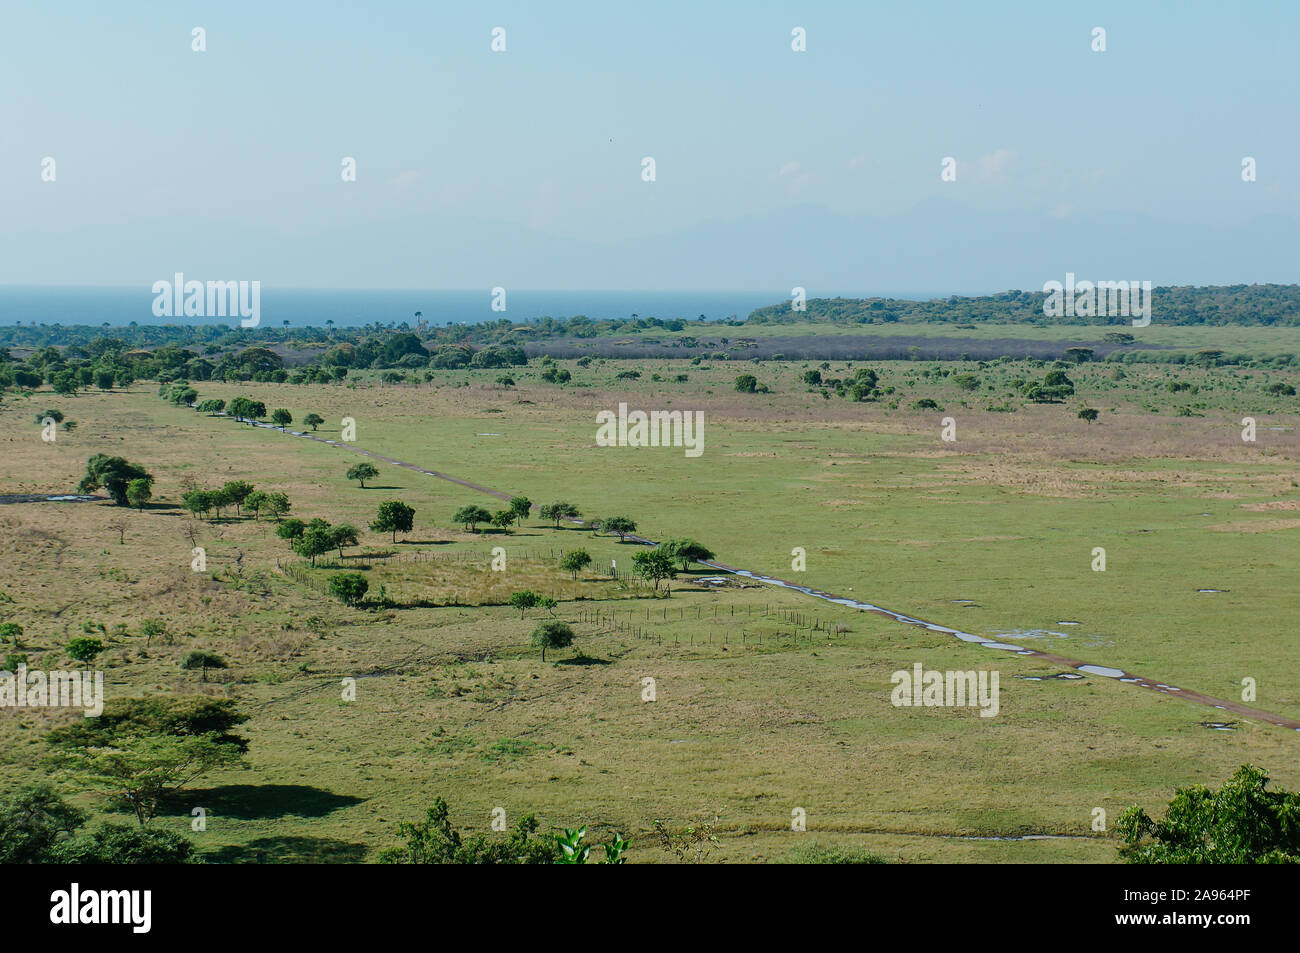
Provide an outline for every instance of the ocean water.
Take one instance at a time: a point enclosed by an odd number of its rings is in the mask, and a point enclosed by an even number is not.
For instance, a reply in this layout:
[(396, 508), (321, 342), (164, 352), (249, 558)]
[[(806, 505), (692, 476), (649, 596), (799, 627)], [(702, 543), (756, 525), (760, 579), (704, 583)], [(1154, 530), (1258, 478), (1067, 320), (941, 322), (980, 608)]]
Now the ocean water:
[[(491, 289), (422, 291), (418, 290), (333, 290), (278, 288), (261, 286), (261, 322), (263, 326), (321, 327), (331, 320), (337, 327), (415, 323), (417, 310), (429, 324), (475, 323), (507, 318), (515, 322), (585, 315), (594, 319), (644, 317), (723, 320), (733, 317), (743, 319), (757, 308), (789, 300), (784, 292), (536, 291), (507, 289), (505, 312), (493, 311)], [(0, 285), (0, 325), (29, 324), (62, 325), (196, 324), (239, 323), (238, 318), (162, 318), (154, 316), (152, 287), (41, 287)]]

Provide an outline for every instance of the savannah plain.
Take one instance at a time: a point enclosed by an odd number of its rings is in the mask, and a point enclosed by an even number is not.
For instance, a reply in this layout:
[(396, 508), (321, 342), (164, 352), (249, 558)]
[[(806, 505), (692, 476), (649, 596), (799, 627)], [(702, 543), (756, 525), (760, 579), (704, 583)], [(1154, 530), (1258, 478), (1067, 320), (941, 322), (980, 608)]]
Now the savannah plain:
[[(538, 816), (543, 830), (587, 824), (591, 843), (619, 830), (632, 838), (628, 862), (671, 862), (650, 829), (708, 825), (719, 838), (710, 860), (789, 860), (817, 845), (906, 862), (1117, 862), (1116, 837), (1091, 829), (1096, 807), (1113, 820), (1130, 804), (1160, 812), (1180, 784), (1217, 785), (1244, 762), (1268, 769), (1277, 787), (1300, 788), (1297, 733), (1100, 677), (1048, 678), (1066, 670), (771, 587), (702, 584), (721, 573), (696, 564), (664, 594), (610, 578), (610, 560), (629, 570), (636, 545), (534, 516), (512, 532), (465, 532), (451, 517), (464, 504), (505, 505), (468, 488), (384, 463), (364, 490), (343, 474), (362, 458), (349, 450), (174, 406), (145, 381), (120, 390), (8, 397), (0, 407), (0, 476), (8, 494), (72, 493), (93, 453), (125, 456), (154, 474), (153, 500), (141, 513), (102, 502), (0, 504), (0, 561), (5, 617), (21, 623), (30, 666), (72, 668), (62, 648), (84, 630), (110, 633), (101, 659), (107, 697), (202, 693), (236, 700), (249, 718), (247, 768), (204, 776), (152, 823), (192, 836), (209, 861), (369, 861), (440, 795), (463, 830), (487, 830), (493, 809)], [(1300, 386), (1297, 371), (1096, 362), (1069, 366), (1075, 396), (1043, 405), (1011, 397), (1013, 379), (1040, 378), (1053, 367), (1023, 362), (830, 361), (823, 375), (847, 378), (869, 365), (885, 395), (863, 403), (825, 395), (802, 377), (820, 361), (559, 360), (573, 377), (564, 387), (541, 380), (537, 362), (509, 371), (450, 370), (392, 385), (368, 371), (346, 386), (196, 382), (201, 399), (246, 396), (294, 415), (321, 414), (318, 436), (337, 441), (342, 417), (356, 420), (355, 446), (540, 503), (568, 499), (588, 517), (627, 515), (649, 539), (694, 536), (726, 562), (963, 630), (1112, 667), (1222, 698), (1239, 699), (1245, 677), (1259, 684), (1253, 707), (1300, 720), (1294, 605), (1300, 585), (1300, 405), (1270, 385)], [(209, 487), (237, 479), (289, 494), (293, 517), (368, 525), (384, 499), (415, 507), (414, 531), (393, 538), (367, 529), (341, 562), (357, 567), (391, 604), (348, 608), (321, 591), (331, 568), (303, 569), (267, 518), (194, 519), (177, 505), (186, 475)], [(1002, 711), (892, 707), (890, 674), (919, 662), (931, 670), (998, 669)], [(704, 449), (597, 447), (595, 414), (623, 402), (633, 409), (704, 411)], [(0, 786), (45, 777), (43, 734), (77, 715), (29, 710), (0, 715)], [(528, 635), (547, 612), (504, 605), (512, 589), (552, 592), (577, 641), (543, 660)], [(177, 663), (192, 648), (218, 652), (230, 666), (202, 678)], [(77, 425), (47, 444), (33, 415), (55, 406)], [(575, 580), (555, 566), (560, 553), (582, 545), (595, 562)], [(100, 796), (65, 786), (68, 799), (96, 815), (110, 810)], [(738, 374), (753, 374), (769, 392), (737, 393)], [(190, 810), (207, 809), (207, 831), (190, 833)], [(167, 634), (145, 640), (141, 624), (161, 618)], [(507, 550), (505, 573), (489, 568), (495, 546)], [(206, 550), (206, 571), (191, 570), (192, 546)], [(806, 571), (791, 571), (792, 548), (806, 549)], [(356, 678), (356, 701), (341, 700), (342, 679)], [(807, 832), (790, 830), (794, 809), (806, 811)], [(1256, 441), (1242, 441), (1245, 416), (1257, 420)], [(656, 701), (642, 701), (643, 678), (655, 679)], [(955, 421), (956, 440), (941, 440), (942, 418)], [(1106, 549), (1106, 571), (1093, 571), (1095, 547)]]

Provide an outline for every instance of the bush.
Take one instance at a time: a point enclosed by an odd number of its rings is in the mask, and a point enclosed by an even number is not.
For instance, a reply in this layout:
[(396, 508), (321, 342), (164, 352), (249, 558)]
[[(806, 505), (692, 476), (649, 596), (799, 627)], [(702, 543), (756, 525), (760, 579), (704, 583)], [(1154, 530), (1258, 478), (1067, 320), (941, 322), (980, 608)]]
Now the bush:
[(337, 573), (329, 577), (328, 584), (330, 593), (346, 605), (353, 606), (359, 605), (364, 599), (368, 591), (368, 582), (361, 572)]

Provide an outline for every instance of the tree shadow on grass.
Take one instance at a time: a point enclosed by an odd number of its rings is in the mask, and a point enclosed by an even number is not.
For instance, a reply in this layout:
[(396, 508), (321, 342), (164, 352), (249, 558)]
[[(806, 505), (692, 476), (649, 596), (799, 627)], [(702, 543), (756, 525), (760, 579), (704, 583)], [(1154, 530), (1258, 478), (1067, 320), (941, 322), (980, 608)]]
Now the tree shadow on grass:
[(602, 666), (612, 664), (611, 660), (592, 657), (580, 654), (571, 658), (558, 660), (553, 663), (556, 665), (585, 666)]
[(367, 845), (330, 838), (299, 836), (279, 836), (256, 839), (245, 845), (229, 845), (218, 850), (207, 852), (202, 856), (208, 863), (227, 864), (260, 863), (289, 864), (361, 863), (368, 850)]
[(322, 817), (334, 811), (361, 803), (364, 799), (348, 795), (341, 795), (311, 786), (270, 784), (266, 785), (227, 785), (204, 789), (188, 789), (165, 805), (165, 812), (188, 816), (192, 807), (203, 807), (210, 815), (252, 820), (293, 816), (309, 818)]

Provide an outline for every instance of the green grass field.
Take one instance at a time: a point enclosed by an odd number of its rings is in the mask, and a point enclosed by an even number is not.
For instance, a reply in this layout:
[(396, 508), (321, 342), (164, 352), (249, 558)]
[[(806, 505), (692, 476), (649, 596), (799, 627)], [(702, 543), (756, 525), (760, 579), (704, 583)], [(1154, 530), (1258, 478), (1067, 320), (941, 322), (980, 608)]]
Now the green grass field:
[[(68, 667), (62, 647), (85, 627), (126, 625), (101, 658), (110, 698), (164, 692), (233, 697), (250, 716), (248, 769), (204, 777), (157, 823), (186, 832), (192, 806), (208, 808), (208, 831), (192, 835), (212, 860), (369, 860), (440, 794), (464, 829), (485, 830), (493, 809), (538, 814), (545, 828), (586, 824), (596, 834), (630, 832), (633, 862), (671, 861), (649, 836), (650, 824), (712, 824), (721, 838), (714, 860), (782, 860), (810, 842), (867, 849), (894, 861), (1115, 862), (1115, 837), (1090, 830), (1094, 808), (1161, 807), (1179, 784), (1219, 782), (1245, 761), (1267, 768), (1280, 786), (1300, 787), (1295, 733), (1101, 678), (1026, 680), (1062, 670), (769, 587), (705, 587), (700, 568), (674, 581), (671, 599), (610, 579), (610, 560), (629, 570), (635, 546), (533, 518), (515, 533), (466, 534), (450, 517), (462, 504), (503, 505), (469, 489), (390, 465), (363, 491), (343, 471), (363, 458), (330, 446), (174, 407), (143, 382), (124, 392), (8, 399), (0, 408), (5, 450), (0, 466), (8, 493), (67, 493), (93, 453), (122, 454), (155, 474), (154, 505), (139, 514), (96, 502), (3, 505), (5, 618), (22, 623), (30, 665)], [(1300, 578), (1297, 400), (1266, 388), (1298, 377), (1289, 371), (1085, 365), (1069, 369), (1077, 394), (1062, 405), (1015, 400), (1010, 384), (1050, 370), (1025, 364), (877, 363), (883, 397), (860, 404), (809, 388), (800, 378), (818, 363), (680, 361), (592, 362), (562, 388), (539, 379), (537, 367), (510, 371), (518, 386), (496, 384), (500, 371), (438, 371), (431, 382), (385, 385), (368, 373), (357, 386), (195, 383), (202, 398), (246, 396), (326, 420), (318, 435), (336, 440), (343, 416), (356, 420), (356, 446), (541, 502), (573, 500), (587, 517), (629, 515), (649, 538), (695, 536), (726, 562), (916, 615), (933, 622), (1236, 699), (1246, 677), (1259, 683), (1254, 707), (1300, 719), (1300, 676), (1294, 666), (1293, 604)], [(398, 606), (349, 609), (319, 592), (324, 566), (303, 582), (279, 569), (294, 558), (266, 520), (195, 521), (176, 507), (186, 475), (210, 487), (237, 478), (290, 494), (294, 516), (368, 525), (380, 501), (400, 498), (416, 508), (415, 529), (397, 541), (366, 529), (350, 557)], [(973, 709), (894, 708), (889, 675), (918, 661), (928, 669), (1000, 671), (1001, 714), (985, 720)], [(635, 409), (702, 410), (705, 449), (597, 447), (595, 415), (624, 401)], [(71, 714), (5, 711), (0, 721), (6, 786), (42, 777), (43, 733)], [(545, 613), (500, 605), (516, 587), (554, 594), (578, 641), (543, 662), (527, 636)], [(196, 646), (219, 652), (232, 666), (204, 683), (177, 660)], [(78, 425), (45, 444), (32, 414), (53, 405)], [(596, 560), (577, 582), (554, 566), (558, 552), (582, 545)], [(140, 623), (162, 617), (170, 635), (145, 646)], [(769, 393), (737, 394), (733, 379), (753, 372)], [(790, 613), (847, 630), (833, 637), (795, 624)], [(207, 552), (207, 572), (191, 572), (191, 531)], [(77, 804), (101, 812), (102, 797), (65, 787)], [(506, 572), (488, 569), (494, 546), (507, 550)], [(1257, 441), (1241, 440), (1242, 417), (1257, 418)], [(357, 678), (356, 702), (340, 699), (345, 677)], [(795, 808), (807, 812), (807, 833), (790, 830)], [(802, 576), (790, 566), (795, 546), (808, 553)], [(1092, 425), (1074, 415), (1085, 404), (1102, 412)], [(642, 701), (643, 678), (655, 679), (657, 700)], [(1106, 549), (1106, 571), (1093, 571), (1094, 547)], [(853, 369), (834, 361), (825, 374), (851, 378)], [(956, 441), (942, 440), (943, 418), (952, 418)], [(924, 397), (942, 409), (912, 409)]]

